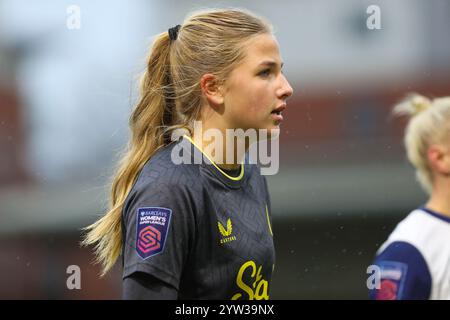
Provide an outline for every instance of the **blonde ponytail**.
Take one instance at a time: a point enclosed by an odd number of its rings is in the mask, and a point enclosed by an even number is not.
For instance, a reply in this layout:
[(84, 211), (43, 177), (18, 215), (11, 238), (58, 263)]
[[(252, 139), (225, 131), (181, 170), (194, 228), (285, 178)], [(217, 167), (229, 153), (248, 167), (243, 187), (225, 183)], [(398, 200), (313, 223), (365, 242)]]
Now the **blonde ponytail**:
[(165, 99), (165, 94), (170, 86), (168, 77), (170, 64), (169, 59), (170, 40), (166, 32), (156, 38), (148, 61), (147, 68), (141, 79), (141, 97), (130, 118), (131, 138), (126, 151), (119, 164), (116, 175), (112, 183), (110, 210), (101, 218), (91, 225), (85, 228), (86, 234), (81, 245), (95, 245), (96, 262), (102, 265), (102, 276), (110, 270), (120, 255), (122, 248), (122, 236), (121, 219), (123, 204), (139, 173), (147, 160), (160, 148), (164, 145), (165, 126), (170, 126), (170, 123), (164, 123), (168, 117), (167, 113), (171, 111)]

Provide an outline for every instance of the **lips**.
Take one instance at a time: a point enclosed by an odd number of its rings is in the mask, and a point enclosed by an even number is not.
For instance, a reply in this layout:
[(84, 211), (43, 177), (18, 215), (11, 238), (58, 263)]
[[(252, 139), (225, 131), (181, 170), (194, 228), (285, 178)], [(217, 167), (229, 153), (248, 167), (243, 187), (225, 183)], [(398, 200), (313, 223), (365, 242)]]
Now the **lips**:
[(271, 112), (272, 118), (276, 121), (280, 122), (283, 121), (282, 111), (286, 108), (286, 104), (282, 104), (276, 108)]
[(286, 110), (286, 104), (283, 104), (279, 106), (271, 112), (272, 114), (281, 115), (281, 113), (285, 108)]

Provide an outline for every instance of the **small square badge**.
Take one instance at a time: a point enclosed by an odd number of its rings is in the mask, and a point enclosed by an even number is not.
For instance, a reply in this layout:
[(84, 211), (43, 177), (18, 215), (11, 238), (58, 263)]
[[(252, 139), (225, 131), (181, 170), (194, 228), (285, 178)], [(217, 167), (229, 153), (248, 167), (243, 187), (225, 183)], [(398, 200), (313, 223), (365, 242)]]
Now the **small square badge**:
[(150, 257), (160, 253), (163, 251), (169, 228), (172, 210), (167, 208), (155, 207), (145, 207), (137, 209), (137, 219), (136, 250), (138, 255), (144, 260)]

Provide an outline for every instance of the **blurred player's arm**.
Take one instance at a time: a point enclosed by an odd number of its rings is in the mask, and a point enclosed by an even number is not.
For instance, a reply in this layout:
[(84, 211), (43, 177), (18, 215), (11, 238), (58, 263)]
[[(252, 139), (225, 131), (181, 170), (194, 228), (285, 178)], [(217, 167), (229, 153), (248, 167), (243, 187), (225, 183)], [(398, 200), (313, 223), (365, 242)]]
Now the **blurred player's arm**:
[(429, 299), (431, 292), (431, 287), (432, 281), (428, 266), (423, 256), (417, 248), (408, 242), (397, 241), (392, 243), (382, 252), (376, 258), (373, 264), (379, 266), (381, 271), (380, 283), (379, 289), (371, 289), (369, 292), (369, 298), (373, 300), (425, 300)]

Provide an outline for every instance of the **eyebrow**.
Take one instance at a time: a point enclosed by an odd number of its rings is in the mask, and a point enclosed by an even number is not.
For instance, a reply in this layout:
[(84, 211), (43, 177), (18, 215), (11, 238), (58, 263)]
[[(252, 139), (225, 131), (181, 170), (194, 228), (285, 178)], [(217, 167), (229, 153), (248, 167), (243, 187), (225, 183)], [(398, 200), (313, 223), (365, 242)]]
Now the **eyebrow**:
[[(262, 66), (260, 65), (266, 65), (271, 67), (279, 65), (276, 62), (272, 61), (264, 61), (258, 65)], [(284, 62), (281, 62), (281, 68), (283, 68), (284, 64)]]

